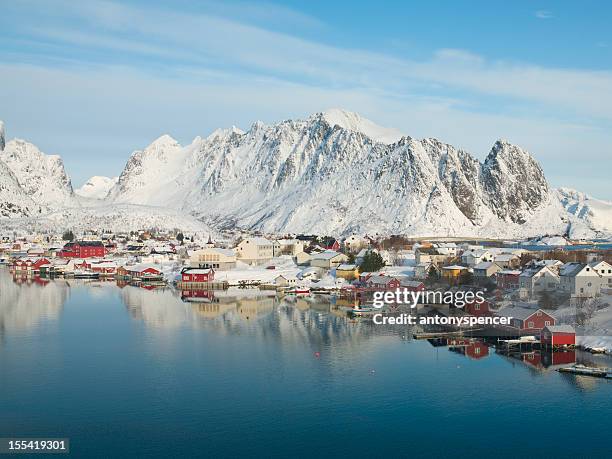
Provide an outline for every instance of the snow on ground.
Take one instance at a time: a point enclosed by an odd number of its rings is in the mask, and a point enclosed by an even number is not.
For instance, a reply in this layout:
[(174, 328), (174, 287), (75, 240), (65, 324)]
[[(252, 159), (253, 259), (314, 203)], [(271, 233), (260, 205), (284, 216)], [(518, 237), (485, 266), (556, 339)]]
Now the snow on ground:
[(576, 337), (577, 344), (585, 348), (605, 348), (608, 354), (612, 354), (612, 295), (604, 295), (601, 299), (603, 303), (610, 305), (603, 309), (594, 312), (593, 316), (585, 326), (579, 326), (575, 325), (575, 308), (571, 307), (564, 308), (556, 311), (555, 316), (563, 323), (569, 323), (575, 327), (577, 336)]
[[(273, 283), (274, 279), (280, 275), (287, 277), (297, 277), (297, 274), (303, 269), (295, 265), (295, 264), (290, 256), (283, 256), (274, 259), (264, 265), (252, 266), (237, 260), (236, 268), (228, 271), (215, 271), (215, 281), (226, 281), (231, 285), (237, 285), (241, 281), (256, 281), (264, 283)], [(267, 266), (274, 266), (276, 269), (266, 269)]]
[[(328, 289), (341, 287), (347, 283), (344, 279), (336, 279), (332, 270), (321, 277), (317, 274), (321, 271), (317, 268), (301, 267), (296, 265), (290, 256), (283, 256), (272, 259), (270, 262), (263, 265), (253, 266), (238, 261), (235, 269), (227, 271), (219, 271), (215, 272), (215, 281), (226, 281), (231, 285), (239, 285), (241, 281), (256, 282), (267, 284), (273, 284), (275, 279), (282, 274), (286, 278), (297, 278), (296, 285), (301, 287), (324, 288)], [(274, 266), (274, 269), (267, 269), (268, 266)]]

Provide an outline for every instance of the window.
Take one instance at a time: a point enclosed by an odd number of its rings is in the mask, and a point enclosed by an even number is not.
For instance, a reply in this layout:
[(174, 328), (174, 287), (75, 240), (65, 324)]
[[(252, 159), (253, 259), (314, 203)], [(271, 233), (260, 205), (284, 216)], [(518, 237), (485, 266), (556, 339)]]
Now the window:
[(475, 306), (475, 310), (480, 310), (480, 304), (476, 304)]
[(528, 321), (528, 328), (533, 328), (534, 326), (534, 322), (530, 321), (529, 323)]
[(550, 326), (551, 325), (550, 321), (545, 321), (545, 326)]
[(538, 310), (537, 315), (539, 318), (542, 314), (542, 312), (540, 311), (539, 312)]

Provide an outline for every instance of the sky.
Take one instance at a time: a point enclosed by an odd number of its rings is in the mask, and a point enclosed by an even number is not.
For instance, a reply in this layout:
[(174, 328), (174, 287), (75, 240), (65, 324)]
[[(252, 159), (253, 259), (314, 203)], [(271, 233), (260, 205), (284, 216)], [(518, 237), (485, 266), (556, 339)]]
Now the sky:
[(118, 176), (132, 151), (143, 148), (164, 133), (185, 144), (220, 127), (249, 128), (256, 120), (272, 123), (291, 118), (301, 118), (334, 107), (357, 112), (375, 122), (417, 138), (434, 137), (464, 149), (483, 160), (497, 139), (504, 138), (527, 149), (542, 165), (550, 184), (578, 189), (599, 198), (612, 200), (612, 32), (612, 1), (444, 1), (430, 2), (380, 1), (190, 2), (127, 1), (121, 2), (0, 0), (0, 119), (6, 123), (7, 138), (26, 138), (48, 154), (60, 154), (76, 187), (93, 175)]

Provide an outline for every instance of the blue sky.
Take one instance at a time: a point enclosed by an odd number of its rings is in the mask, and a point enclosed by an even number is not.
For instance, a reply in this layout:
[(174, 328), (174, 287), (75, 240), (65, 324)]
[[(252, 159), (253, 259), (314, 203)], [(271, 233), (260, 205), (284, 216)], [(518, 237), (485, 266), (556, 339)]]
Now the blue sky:
[(612, 2), (602, 1), (469, 1), (407, 2), (316, 1), (256, 2), (93, 2), (0, 0), (0, 119), (5, 121), (8, 136), (29, 139), (45, 152), (61, 154), (76, 186), (92, 175), (118, 175), (130, 154), (166, 132), (185, 144), (220, 127), (235, 125), (245, 129), (258, 119), (270, 123), (335, 107), (356, 111), (382, 125), (394, 127), (413, 137), (436, 137), (484, 158), (496, 139), (505, 138), (528, 149), (542, 164), (553, 186), (570, 186), (604, 199), (612, 199), (610, 172), (612, 165)]

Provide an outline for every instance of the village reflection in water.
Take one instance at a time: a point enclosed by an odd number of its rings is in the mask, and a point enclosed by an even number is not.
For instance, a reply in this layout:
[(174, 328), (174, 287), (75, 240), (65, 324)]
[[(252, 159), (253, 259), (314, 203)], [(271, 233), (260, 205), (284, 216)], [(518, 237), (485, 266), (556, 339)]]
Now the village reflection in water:
[[(183, 327), (204, 329), (229, 335), (253, 334), (280, 342), (301, 340), (315, 351), (324, 342), (329, 348), (359, 346), (370, 339), (382, 336), (393, 337), (405, 341), (412, 341), (415, 327), (407, 326), (374, 325), (371, 320), (347, 316), (346, 307), (353, 307), (346, 300), (333, 295), (281, 296), (272, 291), (238, 288), (218, 291), (199, 289), (177, 289), (166, 286), (156, 286), (111, 280), (46, 279), (16, 276), (0, 268), (0, 342), (7, 332), (32, 329), (44, 322), (54, 322), (59, 320), (66, 302), (74, 289), (87, 289), (94, 297), (101, 291), (111, 295), (118, 295), (132, 318), (142, 322), (149, 330), (172, 331)], [(575, 350), (553, 351), (526, 349), (507, 349), (491, 340), (480, 338), (453, 338), (428, 339), (429, 344), (438, 351), (444, 349), (473, 361), (483, 361), (495, 355), (513, 365), (523, 365), (538, 374), (544, 374), (561, 367), (578, 363), (601, 364), (598, 357)]]

